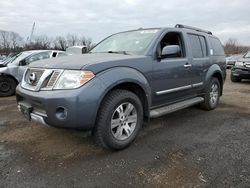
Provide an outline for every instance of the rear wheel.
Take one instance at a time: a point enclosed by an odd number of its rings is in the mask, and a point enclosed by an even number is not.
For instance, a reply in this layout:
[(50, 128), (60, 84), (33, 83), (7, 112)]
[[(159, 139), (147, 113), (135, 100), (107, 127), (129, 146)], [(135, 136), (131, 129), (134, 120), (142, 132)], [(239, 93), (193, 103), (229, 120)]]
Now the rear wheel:
[(241, 80), (241, 78), (234, 76), (231, 74), (231, 81), (234, 82), (240, 82)]
[(125, 148), (132, 143), (138, 134), (141, 128), (143, 120), (143, 110), (141, 102), (139, 98), (133, 93), (129, 91), (125, 90), (114, 90), (105, 98), (103, 103), (100, 109), (97, 119), (97, 123), (94, 132), (95, 139), (98, 144), (103, 147), (117, 150)]
[(5, 97), (10, 96), (15, 94), (15, 90), (17, 85), (15, 80), (9, 77), (0, 77), (0, 97)]
[(206, 110), (212, 110), (216, 108), (219, 102), (220, 95), (221, 91), (221, 88), (219, 80), (217, 78), (213, 77), (210, 81), (206, 89), (206, 93), (204, 97), (204, 101), (201, 105), (202, 108)]

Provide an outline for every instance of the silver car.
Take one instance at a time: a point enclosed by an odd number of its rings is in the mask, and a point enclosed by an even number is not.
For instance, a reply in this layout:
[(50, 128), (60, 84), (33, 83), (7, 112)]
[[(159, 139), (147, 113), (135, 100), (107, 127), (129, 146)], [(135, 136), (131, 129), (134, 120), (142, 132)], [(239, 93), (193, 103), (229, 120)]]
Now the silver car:
[(29, 64), (35, 61), (56, 57), (62, 56), (66, 56), (68, 54), (63, 51), (47, 50), (33, 50), (31, 51), (26, 51), (22, 52), (17, 55), (12, 57), (9, 59), (5, 61), (1, 62), (0, 69), (0, 97), (13, 95), (15, 93), (15, 89), (18, 84), (22, 79), (24, 73), (26, 69)]

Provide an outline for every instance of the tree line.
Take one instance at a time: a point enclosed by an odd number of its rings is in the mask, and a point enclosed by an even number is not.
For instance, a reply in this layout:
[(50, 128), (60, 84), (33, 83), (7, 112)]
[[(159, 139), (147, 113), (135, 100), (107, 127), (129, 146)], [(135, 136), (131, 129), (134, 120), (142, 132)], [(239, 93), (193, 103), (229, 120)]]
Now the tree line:
[(224, 45), (224, 50), (226, 55), (241, 54), (246, 53), (249, 49), (250, 51), (250, 47), (248, 46), (244, 46), (239, 43), (237, 39), (231, 38), (227, 40)]
[[(0, 30), (0, 55), (7, 55), (11, 53), (18, 53), (25, 50), (51, 49), (60, 50), (61, 50), (65, 51), (67, 47), (78, 45), (85, 45), (87, 48), (87, 50), (91, 49), (94, 45), (91, 39), (87, 37), (74, 34), (68, 34), (65, 36), (48, 37), (47, 35), (34, 36), (32, 40), (23, 40), (25, 39), (18, 34), (18, 33), (10, 31), (4, 31)], [(230, 38), (225, 42), (224, 46), (225, 54), (228, 55), (238, 54), (247, 52), (250, 48), (250, 47), (244, 46), (240, 44), (237, 40), (237, 39)]]
[(87, 50), (91, 49), (94, 45), (91, 38), (74, 34), (70, 34), (70, 33), (64, 36), (49, 37), (45, 35), (34, 36), (31, 40), (29, 39), (26, 40), (17, 33), (16, 32), (0, 30), (0, 55), (7, 55), (11, 53), (18, 53), (22, 51), (29, 50), (44, 50), (48, 49), (61, 50), (65, 51), (67, 47), (78, 45), (83, 45), (87, 47)]

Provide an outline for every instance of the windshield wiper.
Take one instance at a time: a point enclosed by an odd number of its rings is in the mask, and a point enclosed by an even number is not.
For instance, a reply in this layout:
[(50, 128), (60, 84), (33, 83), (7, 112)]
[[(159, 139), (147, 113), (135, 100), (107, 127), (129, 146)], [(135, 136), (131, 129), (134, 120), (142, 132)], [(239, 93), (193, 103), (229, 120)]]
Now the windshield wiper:
[(126, 52), (128, 51), (113, 51), (109, 50), (111, 51), (96, 52), (91, 52), (90, 50), (89, 54), (94, 53), (108, 53), (121, 54), (127, 55), (131, 55), (133, 54)]
[(109, 51), (106, 53), (112, 53), (119, 54), (130, 55), (132, 54), (130, 54), (126, 51)]

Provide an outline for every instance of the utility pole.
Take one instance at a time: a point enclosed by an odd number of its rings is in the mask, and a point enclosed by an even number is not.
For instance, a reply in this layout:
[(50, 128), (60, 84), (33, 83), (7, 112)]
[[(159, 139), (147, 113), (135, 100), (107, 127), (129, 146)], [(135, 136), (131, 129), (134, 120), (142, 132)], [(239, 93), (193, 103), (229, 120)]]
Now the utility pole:
[(30, 44), (31, 43), (33, 39), (33, 36), (35, 27), (35, 23), (34, 21), (32, 28), (29, 40)]

